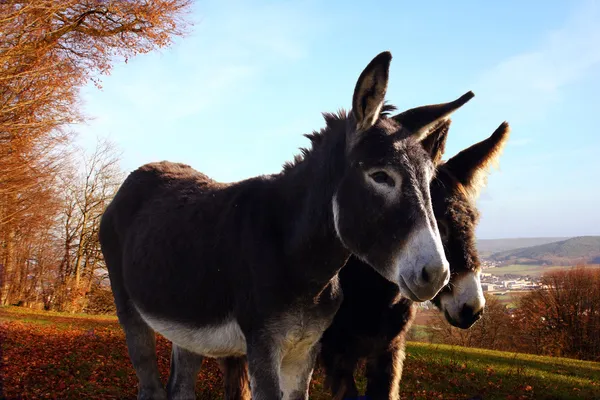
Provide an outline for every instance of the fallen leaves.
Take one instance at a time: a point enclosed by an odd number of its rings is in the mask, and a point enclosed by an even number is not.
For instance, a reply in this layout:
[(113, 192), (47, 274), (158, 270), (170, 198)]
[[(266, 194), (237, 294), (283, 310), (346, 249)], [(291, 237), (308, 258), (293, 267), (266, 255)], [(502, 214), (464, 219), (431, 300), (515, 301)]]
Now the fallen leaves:
[[(35, 399), (80, 399), (84, 398), (107, 399), (135, 399), (137, 391), (137, 379), (128, 357), (124, 336), (116, 322), (112, 323), (100, 323), (91, 331), (86, 327), (78, 327), (66, 328), (55, 325), (34, 324), (13, 321), (0, 324), (0, 333), (2, 337), (2, 364), (0, 368), (6, 398)], [(221, 382), (220, 371), (214, 362), (205, 362), (199, 380), (200, 392), (206, 391), (211, 397), (219, 395), (221, 391)], [(171, 343), (157, 335), (157, 349), (159, 368), (164, 383), (168, 376)]]
[[(15, 399), (136, 399), (137, 379), (128, 356), (123, 333), (115, 318), (96, 318), (48, 314), (20, 313), (14, 308), (0, 310), (0, 328), (0, 385), (4, 391), (0, 398)], [(401, 385), (401, 399), (431, 400), (435, 399), (506, 400), (573, 398), (600, 398), (600, 388), (590, 374), (585, 375), (590, 384), (567, 383), (562, 379), (550, 380), (550, 372), (545, 372), (543, 378), (534, 374), (537, 365), (491, 355), (489, 361), (482, 361), (484, 354), (475, 358), (467, 358), (465, 349), (447, 350), (433, 346), (411, 343), (404, 367)], [(206, 359), (201, 370), (196, 389), (200, 400), (223, 399), (221, 374), (214, 360)], [(166, 383), (169, 371), (171, 344), (161, 336), (157, 335), (157, 356), (162, 382)], [(312, 377), (310, 400), (328, 400), (331, 396), (324, 390), (322, 370), (318, 367)], [(567, 367), (552, 360), (547, 362), (555, 371), (567, 371)], [(358, 371), (359, 385), (364, 391), (364, 362)]]

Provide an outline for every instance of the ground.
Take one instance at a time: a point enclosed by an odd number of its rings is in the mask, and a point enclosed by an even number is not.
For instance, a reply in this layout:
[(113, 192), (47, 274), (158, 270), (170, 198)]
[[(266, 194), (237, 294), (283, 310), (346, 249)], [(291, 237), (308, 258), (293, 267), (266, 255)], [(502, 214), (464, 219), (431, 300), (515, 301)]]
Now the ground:
[[(136, 379), (127, 355), (123, 334), (115, 318), (38, 312), (14, 307), (0, 308), (0, 399), (135, 399)], [(455, 347), (414, 342), (407, 345), (407, 356), (401, 389), (403, 399), (600, 399), (600, 363)], [(212, 360), (206, 360), (197, 383), (198, 399), (205, 400), (221, 398), (221, 379), (219, 369)], [(157, 334), (159, 364), (163, 380), (167, 379), (169, 361), (170, 343)], [(310, 399), (321, 400), (331, 398), (322, 389), (322, 372), (317, 369), (311, 387)], [(360, 386), (364, 387), (364, 379), (359, 378)]]

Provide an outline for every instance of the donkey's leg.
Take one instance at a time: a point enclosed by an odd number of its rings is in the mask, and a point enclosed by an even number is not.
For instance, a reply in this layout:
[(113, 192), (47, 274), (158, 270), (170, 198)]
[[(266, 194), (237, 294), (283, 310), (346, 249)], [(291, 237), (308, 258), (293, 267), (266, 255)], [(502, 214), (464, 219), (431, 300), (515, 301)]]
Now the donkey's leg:
[(293, 352), (285, 356), (282, 361), (281, 370), (281, 384), (284, 400), (308, 400), (308, 395), (311, 377), (313, 372), (316, 359), (320, 349), (320, 344), (317, 342), (305, 351)]
[(170, 374), (167, 386), (168, 400), (196, 400), (195, 388), (199, 370), (202, 364), (203, 356), (194, 353), (173, 344), (172, 348), (170, 368)]
[(156, 353), (155, 334), (153, 330), (146, 324), (130, 302), (119, 307), (117, 312), (119, 321), (125, 333), (127, 346), (129, 355), (138, 379), (138, 400), (167, 400), (166, 392), (160, 380)]
[(228, 357), (218, 359), (218, 362), (223, 375), (225, 400), (250, 400), (251, 396), (247, 361), (246, 357)]
[(369, 400), (398, 400), (400, 397), (399, 388), (405, 356), (405, 345), (403, 340), (402, 340), (381, 353), (372, 355), (368, 358), (366, 376), (368, 381), (367, 386), (366, 395)]
[(247, 338), (247, 353), (248, 369), (250, 381), (252, 400), (282, 400), (283, 395), (280, 386), (281, 349), (276, 340), (267, 334), (256, 333), (255, 337)]
[(326, 346), (323, 344), (321, 355), (321, 361), (325, 374), (325, 386), (331, 392), (333, 400), (340, 400), (348, 398), (358, 397), (358, 390), (354, 378), (354, 372), (359, 360), (350, 353), (344, 353), (332, 346)]
[(100, 232), (102, 250), (109, 273), (111, 287), (116, 305), (118, 320), (125, 333), (127, 346), (130, 358), (138, 378), (138, 400), (166, 400), (166, 392), (160, 380), (156, 352), (155, 333), (143, 320), (135, 308), (128, 295), (123, 281), (122, 256), (121, 246), (111, 221), (107, 220), (101, 223)]

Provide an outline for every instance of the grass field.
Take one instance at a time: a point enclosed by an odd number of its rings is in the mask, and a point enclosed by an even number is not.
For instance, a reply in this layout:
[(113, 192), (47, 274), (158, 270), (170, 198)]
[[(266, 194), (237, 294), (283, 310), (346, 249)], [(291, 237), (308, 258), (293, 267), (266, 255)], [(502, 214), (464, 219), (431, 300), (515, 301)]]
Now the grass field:
[(490, 292), (490, 296), (491, 295), (498, 299), (500, 303), (511, 308), (514, 308), (518, 307), (518, 303), (520, 298), (529, 293), (532, 293), (529, 291), (523, 291), (511, 290), (504, 292), (497, 291), (499, 292)]
[[(0, 308), (0, 399), (134, 399), (136, 392), (136, 378), (127, 356), (123, 334), (115, 317), (96, 317), (38, 312), (12, 307)], [(600, 363), (499, 352), (420, 343), (409, 343), (401, 388), (403, 399), (596, 399), (600, 398)], [(205, 360), (197, 385), (198, 399), (208, 400), (221, 398), (221, 379), (219, 370), (213, 360)], [(157, 335), (158, 358), (162, 379), (166, 381), (168, 373), (170, 343)], [(322, 388), (323, 376), (318, 368), (311, 385), (310, 399), (321, 400), (331, 398)], [(362, 388), (365, 383), (359, 370), (359, 382)]]
[[(503, 275), (508, 274), (521, 275), (540, 276), (545, 273), (549, 272), (565, 270), (573, 267), (570, 266), (553, 266), (531, 265), (511, 265), (507, 266), (485, 269), (484, 272), (496, 275)], [(587, 268), (599, 268), (600, 265), (588, 265)]]

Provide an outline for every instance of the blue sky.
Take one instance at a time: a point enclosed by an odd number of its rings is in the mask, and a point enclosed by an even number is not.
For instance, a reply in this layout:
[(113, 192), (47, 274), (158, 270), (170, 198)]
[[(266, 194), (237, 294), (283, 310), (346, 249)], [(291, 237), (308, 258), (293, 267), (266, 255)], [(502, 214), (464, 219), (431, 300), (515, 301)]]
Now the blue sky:
[(511, 140), (478, 203), (482, 216), (478, 231), (479, 238), (493, 238), (600, 234), (600, 157), (600, 128), (600, 1), (504, 1), (500, 2), (318, 1), (245, 1), (213, 0), (196, 2), (191, 16), (194, 23), (191, 33), (170, 48), (117, 64), (110, 76), (103, 77), (103, 90), (90, 86), (82, 89), (84, 110), (92, 120), (76, 128), (80, 145), (92, 149), (98, 136), (108, 137), (122, 149), (122, 168), (128, 172), (145, 163), (164, 159), (187, 163), (218, 180), (233, 181), (260, 174), (278, 172), (308, 141), (301, 135), (324, 126), (321, 112), (349, 108), (356, 79), (369, 60), (385, 49), (393, 54), (387, 98), (401, 109), (453, 99), (471, 89), (477, 96), (454, 115), (445, 158), (489, 135), (505, 119), (512, 126)]

